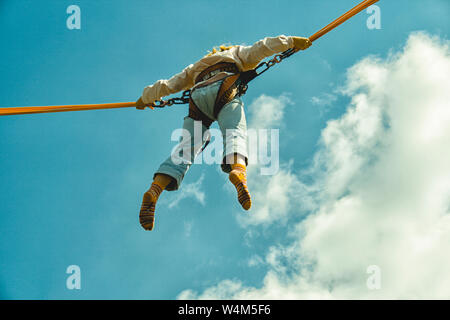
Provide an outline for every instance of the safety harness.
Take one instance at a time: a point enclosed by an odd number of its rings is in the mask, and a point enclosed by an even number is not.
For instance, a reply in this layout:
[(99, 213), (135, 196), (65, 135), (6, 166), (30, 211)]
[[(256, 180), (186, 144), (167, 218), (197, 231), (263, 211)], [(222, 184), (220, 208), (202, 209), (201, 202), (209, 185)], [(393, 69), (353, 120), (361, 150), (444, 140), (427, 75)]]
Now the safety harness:
[[(266, 71), (274, 65), (281, 62), (284, 59), (290, 56), (296, 52), (292, 47), (268, 61), (260, 63), (256, 68), (245, 72), (240, 72), (235, 63), (223, 62), (210, 66), (201, 72), (195, 79), (195, 84), (205, 81), (222, 72), (227, 72), (231, 74), (224, 77), (218, 91), (214, 105), (213, 112), (214, 117), (216, 120), (219, 113), (223, 107), (237, 96), (241, 96), (245, 94), (248, 88), (248, 83), (252, 80)], [(174, 104), (180, 104), (189, 103), (189, 111), (188, 116), (194, 120), (199, 121), (208, 129), (215, 120), (209, 117), (198, 108), (191, 96), (191, 90), (185, 90), (180, 98), (173, 98), (166, 101), (160, 100), (151, 105), (154, 107), (161, 107), (170, 106)], [(208, 136), (200, 152), (202, 152), (210, 142), (210, 136)], [(201, 83), (197, 88), (202, 87)]]
[[(222, 79), (223, 81), (219, 89), (214, 105), (214, 118), (216, 118), (223, 106), (234, 99), (238, 93), (237, 80), (239, 77), (239, 70), (236, 65), (237, 64), (226, 62), (222, 62), (211, 66), (202, 71), (195, 79), (195, 84), (197, 84), (210, 79), (214, 76), (222, 72), (230, 73), (230, 75)], [(189, 102), (189, 117), (195, 120), (200, 121), (208, 128), (215, 121), (210, 118), (199, 109), (192, 98), (191, 96)], [(195, 89), (202, 87), (201, 85)]]
[[(227, 72), (231, 74), (224, 78), (218, 92), (214, 106), (214, 118), (216, 118), (223, 107), (237, 96), (241, 96), (245, 94), (248, 88), (248, 83), (252, 80), (259, 76), (277, 63), (297, 52), (295, 49), (291, 48), (279, 54), (275, 55), (272, 59), (266, 62), (261, 62), (256, 68), (246, 71), (240, 72), (235, 63), (224, 62), (218, 63), (207, 68), (198, 75), (195, 80), (196, 84), (209, 79), (221, 72)], [(177, 104), (182, 104), (189, 103), (189, 117), (195, 120), (201, 121), (208, 129), (215, 120), (210, 118), (199, 109), (191, 97), (191, 90), (185, 90), (181, 97), (168, 99), (167, 101), (161, 100), (156, 101), (148, 106), (160, 108)]]

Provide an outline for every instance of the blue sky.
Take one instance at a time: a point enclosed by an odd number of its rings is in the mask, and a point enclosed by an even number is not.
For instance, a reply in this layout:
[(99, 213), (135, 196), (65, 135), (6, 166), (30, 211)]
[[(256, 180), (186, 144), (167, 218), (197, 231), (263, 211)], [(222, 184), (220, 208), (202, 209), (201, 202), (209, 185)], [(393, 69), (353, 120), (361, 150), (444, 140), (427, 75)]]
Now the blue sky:
[[(164, 193), (157, 208), (156, 230), (146, 233), (137, 222), (143, 192), (149, 187), (153, 173), (174, 147), (169, 138), (187, 113), (187, 105), (154, 111), (127, 109), (0, 117), (0, 298), (5, 299), (173, 299), (184, 289), (202, 290), (224, 279), (240, 279), (247, 285), (259, 287), (267, 270), (262, 266), (250, 268), (247, 262), (253, 255), (265, 255), (268, 247), (285, 241), (283, 225), (253, 230), (254, 235), (248, 240), (248, 229), (239, 224), (238, 215), (242, 214), (234, 194), (227, 192), (223, 173), (215, 166), (193, 166), (183, 183), (192, 184), (203, 176), (201, 188), (205, 195), (204, 204), (188, 196), (170, 209), (166, 206), (177, 197), (175, 193)], [(287, 35), (309, 36), (358, 2), (349, 0), (291, 1), (115, 1), (4, 1), (0, 3), (0, 75), (0, 107), (118, 102), (137, 100), (145, 86), (161, 78), (167, 78), (201, 57), (213, 46), (224, 43), (250, 44), (266, 36)], [(448, 36), (450, 4), (445, 0), (417, 1), (398, 0), (394, 1), (381, 0), (379, 4), (382, 15), (382, 30), (369, 30), (366, 26), (368, 14), (362, 13), (318, 41), (309, 49), (290, 58), (252, 83), (243, 101), (248, 105), (262, 94), (276, 97), (288, 92), (293, 104), (286, 108), (285, 123), (280, 130), (281, 147), (280, 158), (285, 162), (293, 159), (293, 170), (301, 170), (311, 163), (321, 131), (327, 122), (345, 113), (349, 98), (339, 96), (324, 113), (310, 99), (329, 93), (345, 79), (346, 69), (367, 55), (385, 56), (390, 49), (398, 50), (412, 31), (422, 30), (444, 38)], [(82, 273), (82, 290), (66, 289), (66, 267), (73, 264), (79, 265)], [(66, 7), (76, 3), (81, 9), (81, 30), (68, 30)]]

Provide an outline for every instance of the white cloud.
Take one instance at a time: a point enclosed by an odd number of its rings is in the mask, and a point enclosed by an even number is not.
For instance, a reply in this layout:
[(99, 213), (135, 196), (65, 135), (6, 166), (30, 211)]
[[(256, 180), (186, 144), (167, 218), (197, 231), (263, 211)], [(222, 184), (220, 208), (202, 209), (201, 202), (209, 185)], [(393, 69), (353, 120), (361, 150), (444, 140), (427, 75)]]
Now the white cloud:
[[(242, 226), (255, 225), (263, 225), (267, 228), (274, 223), (286, 224), (289, 215), (294, 208), (299, 205), (298, 201), (301, 196), (308, 197), (305, 185), (301, 183), (296, 175), (292, 171), (292, 162), (282, 166), (275, 175), (260, 175), (258, 166), (251, 166), (248, 170), (248, 181), (249, 188), (252, 198), (252, 205), (251, 212), (246, 212), (238, 216), (238, 220)], [(306, 208), (309, 203), (306, 201), (300, 204), (302, 208)]]
[[(187, 290), (182, 292), (178, 298), (256, 299), (351, 298), (443, 298), (450, 299), (450, 164), (450, 61), (448, 43), (421, 33), (415, 33), (410, 36), (404, 49), (383, 59), (371, 57), (362, 60), (348, 70), (347, 81), (341, 93), (351, 96), (351, 104), (340, 118), (329, 122), (322, 133), (320, 149), (314, 157), (314, 165), (307, 171), (297, 175), (288, 170), (280, 172), (281, 177), (287, 172), (295, 187), (304, 186), (301, 193), (293, 194), (286, 189), (278, 192), (285, 197), (278, 205), (287, 212), (280, 213), (278, 219), (299, 213), (297, 207), (305, 199), (312, 202), (309, 216), (286, 231), (292, 244), (268, 248), (265, 262), (269, 269), (260, 287), (247, 287), (241, 280), (224, 280), (200, 293)], [(378, 265), (381, 271), (381, 290), (369, 290), (366, 285), (367, 269), (371, 265)], [(266, 208), (267, 204), (258, 204), (257, 213), (259, 221), (266, 221), (275, 208)], [(266, 197), (273, 186), (269, 183), (255, 191)], [(315, 182), (307, 186), (301, 182), (306, 174)], [(275, 180), (275, 185), (284, 186)]]
[(315, 105), (322, 106), (329, 106), (333, 104), (337, 99), (337, 96), (333, 94), (327, 93), (322, 93), (322, 94), (318, 96), (314, 96), (311, 98), (311, 102)]
[(287, 94), (283, 94), (278, 97), (271, 97), (263, 94), (253, 101), (249, 106), (248, 111), (250, 118), (248, 126), (252, 129), (262, 129), (277, 128), (282, 125), (282, 121), (284, 114), (284, 110), (286, 106), (292, 104), (292, 103)]
[(191, 221), (185, 221), (184, 223), (184, 227), (185, 235), (186, 237), (190, 237), (191, 235), (193, 224), (193, 222)]
[(258, 255), (253, 255), (247, 262), (249, 267), (256, 267), (263, 264), (264, 262), (264, 260)]
[(328, 112), (332, 105), (337, 101), (337, 97), (335, 94), (327, 93), (323, 93), (318, 96), (313, 96), (310, 100), (311, 103), (317, 107), (321, 116)]
[[(288, 214), (292, 208), (292, 199), (298, 198), (300, 192), (305, 186), (299, 182), (298, 177), (292, 173), (292, 162), (282, 166), (275, 175), (261, 175), (261, 164), (257, 163), (253, 164), (248, 167), (248, 183), (252, 198), (252, 208), (250, 213), (244, 213), (238, 216), (239, 221), (243, 226), (252, 225), (263, 225), (268, 226), (275, 222), (278, 223), (286, 223)], [(273, 97), (262, 95), (253, 101), (248, 109), (250, 114), (249, 125), (249, 129), (277, 129), (281, 126), (284, 115), (285, 108), (292, 103), (287, 94), (283, 94), (278, 97)], [(257, 155), (250, 155), (250, 157), (257, 157)]]
[(204, 175), (202, 174), (199, 179), (195, 182), (191, 183), (185, 183), (181, 186), (179, 191), (170, 193), (166, 199), (164, 200), (168, 207), (168, 208), (172, 208), (178, 205), (178, 203), (184, 199), (188, 198), (192, 198), (196, 200), (203, 205), (205, 204), (205, 193), (201, 190), (201, 186), (204, 179)]

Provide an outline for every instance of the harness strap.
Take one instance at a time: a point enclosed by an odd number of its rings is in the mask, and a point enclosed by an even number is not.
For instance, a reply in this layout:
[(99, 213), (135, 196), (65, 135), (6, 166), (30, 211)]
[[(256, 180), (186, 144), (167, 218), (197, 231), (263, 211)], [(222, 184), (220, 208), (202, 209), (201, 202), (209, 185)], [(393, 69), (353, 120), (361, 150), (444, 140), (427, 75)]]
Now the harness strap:
[(214, 117), (216, 118), (221, 110), (224, 106), (235, 98), (239, 93), (239, 83), (240, 73), (225, 77), (219, 89), (216, 99), (214, 107)]
[[(211, 119), (199, 109), (191, 97), (189, 100), (189, 109), (188, 116), (194, 120), (199, 121), (201, 121), (203, 125), (209, 129), (209, 128), (214, 121)], [(202, 152), (207, 146), (210, 142), (211, 138), (210, 134), (207, 139), (200, 152)]]
[[(240, 87), (240, 80), (241, 74), (235, 64), (231, 63), (219, 63), (210, 67), (209, 67), (200, 73), (200, 75), (196, 78), (196, 82), (204, 81), (218, 73), (217, 70), (231, 72), (235, 74), (225, 77), (218, 91), (214, 105), (214, 111), (213, 109), (214, 118), (217, 119), (218, 114), (225, 105), (231, 101), (238, 95), (245, 93), (245, 90), (242, 91)], [(188, 116), (197, 121), (202, 121), (202, 124), (209, 129), (211, 125), (215, 120), (210, 118), (198, 108), (191, 96), (189, 99), (189, 111)], [(201, 150), (202, 152), (210, 142), (210, 136)]]
[(196, 84), (203, 81), (207, 80), (211, 78), (216, 74), (222, 72), (227, 72), (235, 74), (239, 73), (239, 70), (235, 63), (227, 62), (221, 62), (210, 66), (204, 70), (196, 77), (195, 82)]
[(193, 119), (197, 121), (202, 121), (202, 124), (206, 126), (205, 127), (209, 128), (214, 121), (215, 120), (210, 119), (207, 115), (200, 110), (195, 103), (191, 97), (189, 100), (189, 111), (188, 116)]

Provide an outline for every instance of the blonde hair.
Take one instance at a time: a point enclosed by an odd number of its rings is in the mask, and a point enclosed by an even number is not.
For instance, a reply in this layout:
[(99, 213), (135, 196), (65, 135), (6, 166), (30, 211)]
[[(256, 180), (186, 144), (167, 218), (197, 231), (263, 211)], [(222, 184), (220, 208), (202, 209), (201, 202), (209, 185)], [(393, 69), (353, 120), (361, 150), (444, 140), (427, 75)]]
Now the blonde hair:
[(218, 47), (213, 47), (212, 51), (208, 51), (208, 54), (205, 55), (205, 57), (211, 56), (218, 52), (221, 52), (226, 51), (234, 47), (236, 47), (236, 45), (231, 45), (229, 46), (225, 45), (221, 45), (217, 48)]

